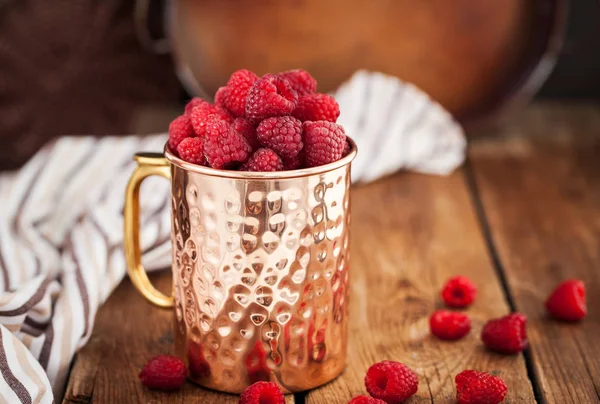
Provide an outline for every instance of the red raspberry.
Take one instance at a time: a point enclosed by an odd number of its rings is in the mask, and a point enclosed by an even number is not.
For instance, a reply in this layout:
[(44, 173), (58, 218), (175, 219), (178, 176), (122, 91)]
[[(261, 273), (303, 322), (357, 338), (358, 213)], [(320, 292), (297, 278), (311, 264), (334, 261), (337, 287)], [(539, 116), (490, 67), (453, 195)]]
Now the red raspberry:
[(386, 402), (382, 400), (362, 395), (363, 396), (358, 396), (352, 399), (348, 404), (386, 404)]
[(208, 102), (204, 100), (203, 99), (198, 97), (194, 97), (187, 103), (184, 109), (184, 114), (188, 116), (190, 116), (193, 109), (195, 107), (203, 104)]
[(497, 404), (503, 401), (507, 391), (507, 387), (503, 380), (497, 377), (484, 372), (480, 372), (472, 370), (466, 370), (456, 375), (455, 380), (457, 391), (457, 399), (459, 404)]
[(264, 146), (269, 147), (276, 151), (281, 157), (290, 158), (295, 156), (303, 149), (302, 134), (302, 123), (298, 120), (290, 116), (284, 116), (282, 117), (273, 117), (265, 119), (259, 124), (256, 130), (257, 138)]
[(212, 105), (205, 101), (203, 103), (196, 105), (193, 109), (191, 113), (191, 123), (194, 130), (197, 136), (201, 137), (205, 136), (206, 132), (206, 125), (208, 120), (211, 115), (216, 115), (222, 119), (230, 123), (233, 122), (233, 119), (225, 109)]
[(468, 334), (471, 328), (471, 321), (468, 315), (463, 313), (453, 312), (445, 310), (438, 310), (431, 315), (429, 321), (432, 334), (441, 339), (446, 340), (457, 340)]
[(446, 305), (450, 307), (459, 308), (463, 308), (469, 306), (475, 299), (477, 291), (476, 287), (470, 279), (464, 276), (456, 276), (448, 280), (442, 290), (441, 295)]
[(283, 394), (279, 387), (276, 383), (270, 382), (259, 381), (246, 388), (240, 397), (239, 404), (285, 404), (285, 399)]
[(527, 320), (525, 315), (518, 313), (509, 314), (511, 315), (488, 321), (484, 326), (481, 333), (481, 338), (485, 346), (490, 350), (506, 354), (514, 354), (522, 351), (527, 347), (526, 322)]
[(296, 108), (298, 97), (296, 91), (291, 88), (289, 82), (272, 74), (266, 74), (256, 81), (248, 93), (245, 112), (247, 117), (250, 121), (255, 122), (273, 116), (278, 116), (289, 115)]
[(223, 99), (224, 106), (233, 114), (236, 116), (244, 116), (246, 107), (246, 102), (249, 90), (258, 79), (258, 77), (252, 72), (246, 69), (242, 69), (235, 72), (231, 75), (226, 87), (227, 87), (227, 91), (226, 95)]
[(585, 284), (580, 280), (567, 280), (558, 285), (548, 298), (545, 304), (548, 311), (554, 318), (566, 321), (577, 321), (583, 319), (587, 313)]
[(204, 154), (204, 138), (193, 137), (184, 139), (177, 147), (177, 151), (180, 158), (187, 162), (199, 165), (206, 165), (206, 160)]
[(241, 170), (245, 171), (264, 172), (275, 171), (279, 171), (283, 170), (283, 163), (281, 159), (276, 152), (271, 149), (267, 148), (260, 148), (254, 152), (247, 162), (242, 166)]
[(279, 73), (278, 76), (288, 81), (293, 89), (297, 92), (299, 96), (316, 92), (317, 86), (317, 82), (306, 70), (300, 69), (291, 70)]
[(141, 382), (150, 389), (165, 390), (175, 390), (183, 386), (185, 382), (187, 371), (183, 362), (178, 358), (168, 355), (160, 355), (150, 360), (143, 368), (139, 375)]
[(282, 158), (284, 170), (292, 170), (301, 168), (304, 166), (305, 156), (304, 152), (302, 149), (297, 155), (291, 158)]
[(207, 160), (211, 167), (221, 169), (232, 164), (245, 162), (251, 154), (251, 148), (245, 138), (241, 135), (227, 122), (214, 115), (206, 122), (206, 137), (204, 147), (204, 152)]
[(252, 149), (252, 150), (256, 150), (260, 147), (260, 143), (257, 137), (255, 128), (247, 119), (239, 117), (234, 120), (233, 125), (234, 129), (243, 136), (248, 142)]
[(214, 105), (220, 107), (225, 108), (225, 104), (224, 103), (226, 98), (228, 94), (228, 91), (226, 86), (221, 86), (216, 92), (214, 98)]
[(403, 364), (398, 362), (390, 361), (383, 361), (373, 365), (369, 368), (365, 377), (365, 385), (367, 390), (371, 396), (382, 400), (389, 404), (394, 404), (402, 402), (415, 394), (418, 388), (418, 378), (415, 372)]
[(351, 150), (351, 146), (349, 142), (346, 139), (345, 148), (344, 146), (343, 156), (345, 156), (349, 154)]
[(344, 150), (346, 140), (346, 136), (343, 127), (334, 123), (326, 121), (308, 121), (303, 123), (303, 132), (305, 148), (305, 158), (307, 166), (312, 167), (326, 164), (334, 162), (340, 159)]
[(185, 115), (181, 115), (172, 121), (169, 126), (169, 137), (168, 141), (171, 151), (176, 151), (178, 146), (184, 139), (195, 136), (194, 130), (191, 125), (191, 122), (189, 117)]
[(302, 121), (318, 121), (322, 120), (326, 121), (335, 122), (339, 116), (340, 112), (339, 106), (335, 99), (327, 94), (316, 93), (314, 94), (310, 94), (299, 97), (296, 109), (293, 111), (292, 115)]

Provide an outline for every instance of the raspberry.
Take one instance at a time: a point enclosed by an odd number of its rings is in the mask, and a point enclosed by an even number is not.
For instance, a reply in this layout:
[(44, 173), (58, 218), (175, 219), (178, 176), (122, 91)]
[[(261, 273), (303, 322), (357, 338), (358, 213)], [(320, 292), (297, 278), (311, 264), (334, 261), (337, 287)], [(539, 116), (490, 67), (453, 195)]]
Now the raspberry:
[(334, 123), (326, 121), (308, 121), (303, 123), (303, 132), (306, 156), (305, 158), (307, 166), (312, 167), (326, 164), (334, 162), (341, 158), (345, 146), (346, 136), (342, 127)]
[(183, 362), (178, 358), (168, 355), (160, 355), (150, 360), (143, 368), (139, 375), (141, 382), (150, 389), (165, 390), (165, 391), (181, 388), (185, 382), (187, 371)]
[(514, 354), (522, 351), (527, 346), (526, 323), (527, 320), (525, 315), (518, 313), (509, 314), (511, 315), (488, 321), (484, 326), (481, 333), (481, 338), (485, 346), (490, 350), (506, 354)]
[(265, 172), (274, 171), (279, 171), (283, 170), (283, 163), (281, 159), (276, 152), (271, 149), (267, 148), (261, 148), (256, 150), (246, 163), (240, 168), (245, 171)]
[(416, 373), (402, 363), (391, 361), (383, 361), (373, 365), (369, 368), (365, 377), (365, 385), (367, 390), (371, 396), (382, 400), (389, 404), (401, 403), (416, 393), (418, 386), (418, 378)]
[(226, 86), (221, 86), (216, 92), (214, 98), (214, 105), (220, 107), (225, 108), (225, 104), (224, 103), (228, 93), (228, 91)]
[(343, 156), (345, 156), (349, 154), (351, 150), (351, 148), (350, 144), (346, 139), (345, 148), (344, 146)]
[(273, 117), (263, 120), (257, 127), (256, 132), (258, 140), (265, 146), (274, 149), (281, 157), (290, 158), (295, 156), (303, 149), (302, 136), (302, 123), (298, 120), (289, 116)]
[(548, 298), (545, 304), (548, 311), (554, 318), (565, 321), (577, 321), (582, 319), (587, 315), (585, 284), (580, 280), (568, 280), (556, 286), (557, 287)]
[(230, 123), (233, 122), (233, 118), (229, 114), (224, 108), (212, 105), (205, 101), (195, 106), (192, 110), (190, 117), (192, 126), (196, 135), (200, 137), (204, 137), (206, 133), (206, 124), (208, 120), (211, 115), (216, 115), (220, 118)]
[(503, 380), (497, 377), (484, 372), (480, 372), (472, 370), (465, 370), (457, 375), (455, 378), (457, 393), (457, 399), (459, 404), (499, 404), (504, 398), (507, 391), (507, 387)]
[(236, 116), (243, 116), (245, 112), (247, 99), (249, 90), (258, 79), (258, 77), (252, 72), (246, 69), (242, 69), (235, 72), (231, 75), (226, 87), (227, 89), (226, 95), (223, 99), (223, 104), (230, 112)]
[(235, 119), (233, 123), (234, 129), (243, 136), (247, 141), (253, 150), (260, 148), (260, 143), (257, 137), (255, 128), (247, 119), (239, 117)]
[(181, 115), (172, 121), (169, 126), (169, 137), (168, 141), (171, 151), (176, 151), (178, 146), (184, 139), (195, 136), (194, 130), (191, 125), (191, 122), (189, 117), (185, 115)]
[(194, 97), (187, 103), (184, 109), (184, 114), (188, 116), (190, 116), (193, 109), (195, 107), (203, 104), (208, 102), (204, 100), (203, 99), (198, 97)]
[(316, 94), (310, 94), (299, 97), (296, 109), (293, 111), (292, 115), (302, 121), (317, 121), (321, 120), (335, 122), (339, 116), (340, 112), (339, 106), (333, 97), (326, 94), (314, 93)]
[(305, 158), (304, 152), (302, 149), (296, 156), (289, 158), (282, 158), (284, 171), (285, 170), (292, 170), (296, 169), (301, 168), (303, 167)]
[(292, 89), (290, 85), (287, 81), (272, 74), (266, 74), (256, 81), (248, 93), (245, 112), (246, 116), (252, 123), (273, 116), (289, 115), (296, 108), (298, 97), (296, 91)]
[(285, 399), (282, 392), (276, 383), (260, 381), (253, 384), (245, 389), (240, 398), (239, 404), (285, 404)]
[(217, 116), (213, 116), (206, 122), (206, 137), (204, 147), (205, 156), (211, 167), (221, 169), (236, 163), (242, 163), (246, 161), (250, 155), (251, 149), (245, 138), (241, 135), (227, 122), (221, 119)]
[(314, 93), (317, 88), (317, 82), (306, 70), (300, 69), (291, 70), (279, 73), (278, 76), (288, 81), (291, 86), (298, 94), (300, 96), (307, 94)]
[(358, 396), (352, 399), (348, 404), (386, 404), (386, 402), (382, 400), (362, 395), (363, 396)]
[(429, 321), (430, 327), (432, 334), (441, 339), (446, 340), (454, 340), (459, 339), (468, 334), (471, 328), (471, 321), (468, 315), (461, 313), (453, 312), (445, 310), (438, 310), (431, 315)]
[(204, 154), (204, 138), (193, 137), (184, 139), (177, 147), (177, 151), (180, 158), (187, 162), (199, 165), (206, 165), (206, 160)]
[(450, 307), (459, 308), (463, 308), (469, 306), (475, 299), (477, 291), (476, 287), (470, 279), (464, 276), (456, 276), (448, 280), (442, 290), (441, 295), (446, 305)]

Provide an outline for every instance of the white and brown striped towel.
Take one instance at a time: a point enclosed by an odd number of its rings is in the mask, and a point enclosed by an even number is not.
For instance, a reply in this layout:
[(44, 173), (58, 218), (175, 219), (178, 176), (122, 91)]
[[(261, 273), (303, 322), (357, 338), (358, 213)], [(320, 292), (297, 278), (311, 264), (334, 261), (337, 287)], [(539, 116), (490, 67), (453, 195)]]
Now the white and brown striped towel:
[[(54, 397), (61, 397), (72, 357), (90, 338), (96, 311), (126, 274), (122, 245), (124, 191), (133, 167), (132, 155), (139, 151), (161, 151), (166, 139), (164, 134), (145, 137), (64, 137), (44, 148), (18, 172), (0, 175), (0, 399), (3, 403), (52, 403)], [(464, 160), (465, 141), (462, 131), (447, 113), (412, 86), (382, 75), (360, 72), (336, 94), (342, 109), (340, 120), (351, 131), (359, 149), (359, 157), (353, 167), (354, 180), (369, 181), (404, 167), (418, 171), (441, 174), (449, 173)], [(143, 261), (148, 269), (164, 268), (170, 264), (169, 184), (163, 178), (151, 178), (143, 184), (141, 193)]]

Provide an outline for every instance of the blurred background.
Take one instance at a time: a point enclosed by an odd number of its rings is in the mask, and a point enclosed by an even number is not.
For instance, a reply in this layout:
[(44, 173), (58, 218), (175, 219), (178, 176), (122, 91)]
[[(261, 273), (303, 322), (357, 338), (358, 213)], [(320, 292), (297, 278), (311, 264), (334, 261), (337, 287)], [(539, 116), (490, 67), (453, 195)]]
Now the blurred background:
[(262, 73), (302, 67), (313, 73), (320, 83), (320, 91), (332, 91), (358, 69), (379, 70), (415, 84), (448, 109), (467, 128), (492, 124), (509, 116), (535, 98), (566, 100), (600, 99), (600, 3), (596, 0), (453, 0), (211, 0), (53, 0), (50, 5), (47, 0), (0, 0), (0, 171), (19, 168), (44, 144), (60, 135), (105, 135), (159, 132), (166, 131), (168, 122), (191, 95), (210, 96), (236, 68), (247, 68)]

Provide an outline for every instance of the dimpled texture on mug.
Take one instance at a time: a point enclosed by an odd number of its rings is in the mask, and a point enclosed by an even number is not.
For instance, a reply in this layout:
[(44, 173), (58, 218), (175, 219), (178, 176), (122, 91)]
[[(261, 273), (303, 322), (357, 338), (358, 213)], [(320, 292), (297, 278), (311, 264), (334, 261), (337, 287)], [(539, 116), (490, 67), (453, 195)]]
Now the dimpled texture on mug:
[(303, 390), (323, 383), (333, 378), (343, 369), (346, 350), (348, 279), (349, 172), (346, 166), (324, 174), (307, 177), (265, 181), (235, 179), (205, 176), (175, 167), (173, 171), (172, 209), (173, 213), (173, 261), (177, 351), (184, 355), (193, 346), (200, 346), (203, 360), (210, 364), (210, 374), (193, 380), (208, 387), (237, 393), (253, 381), (248, 366), (262, 366), (267, 369), (261, 378), (278, 382), (288, 391)]

